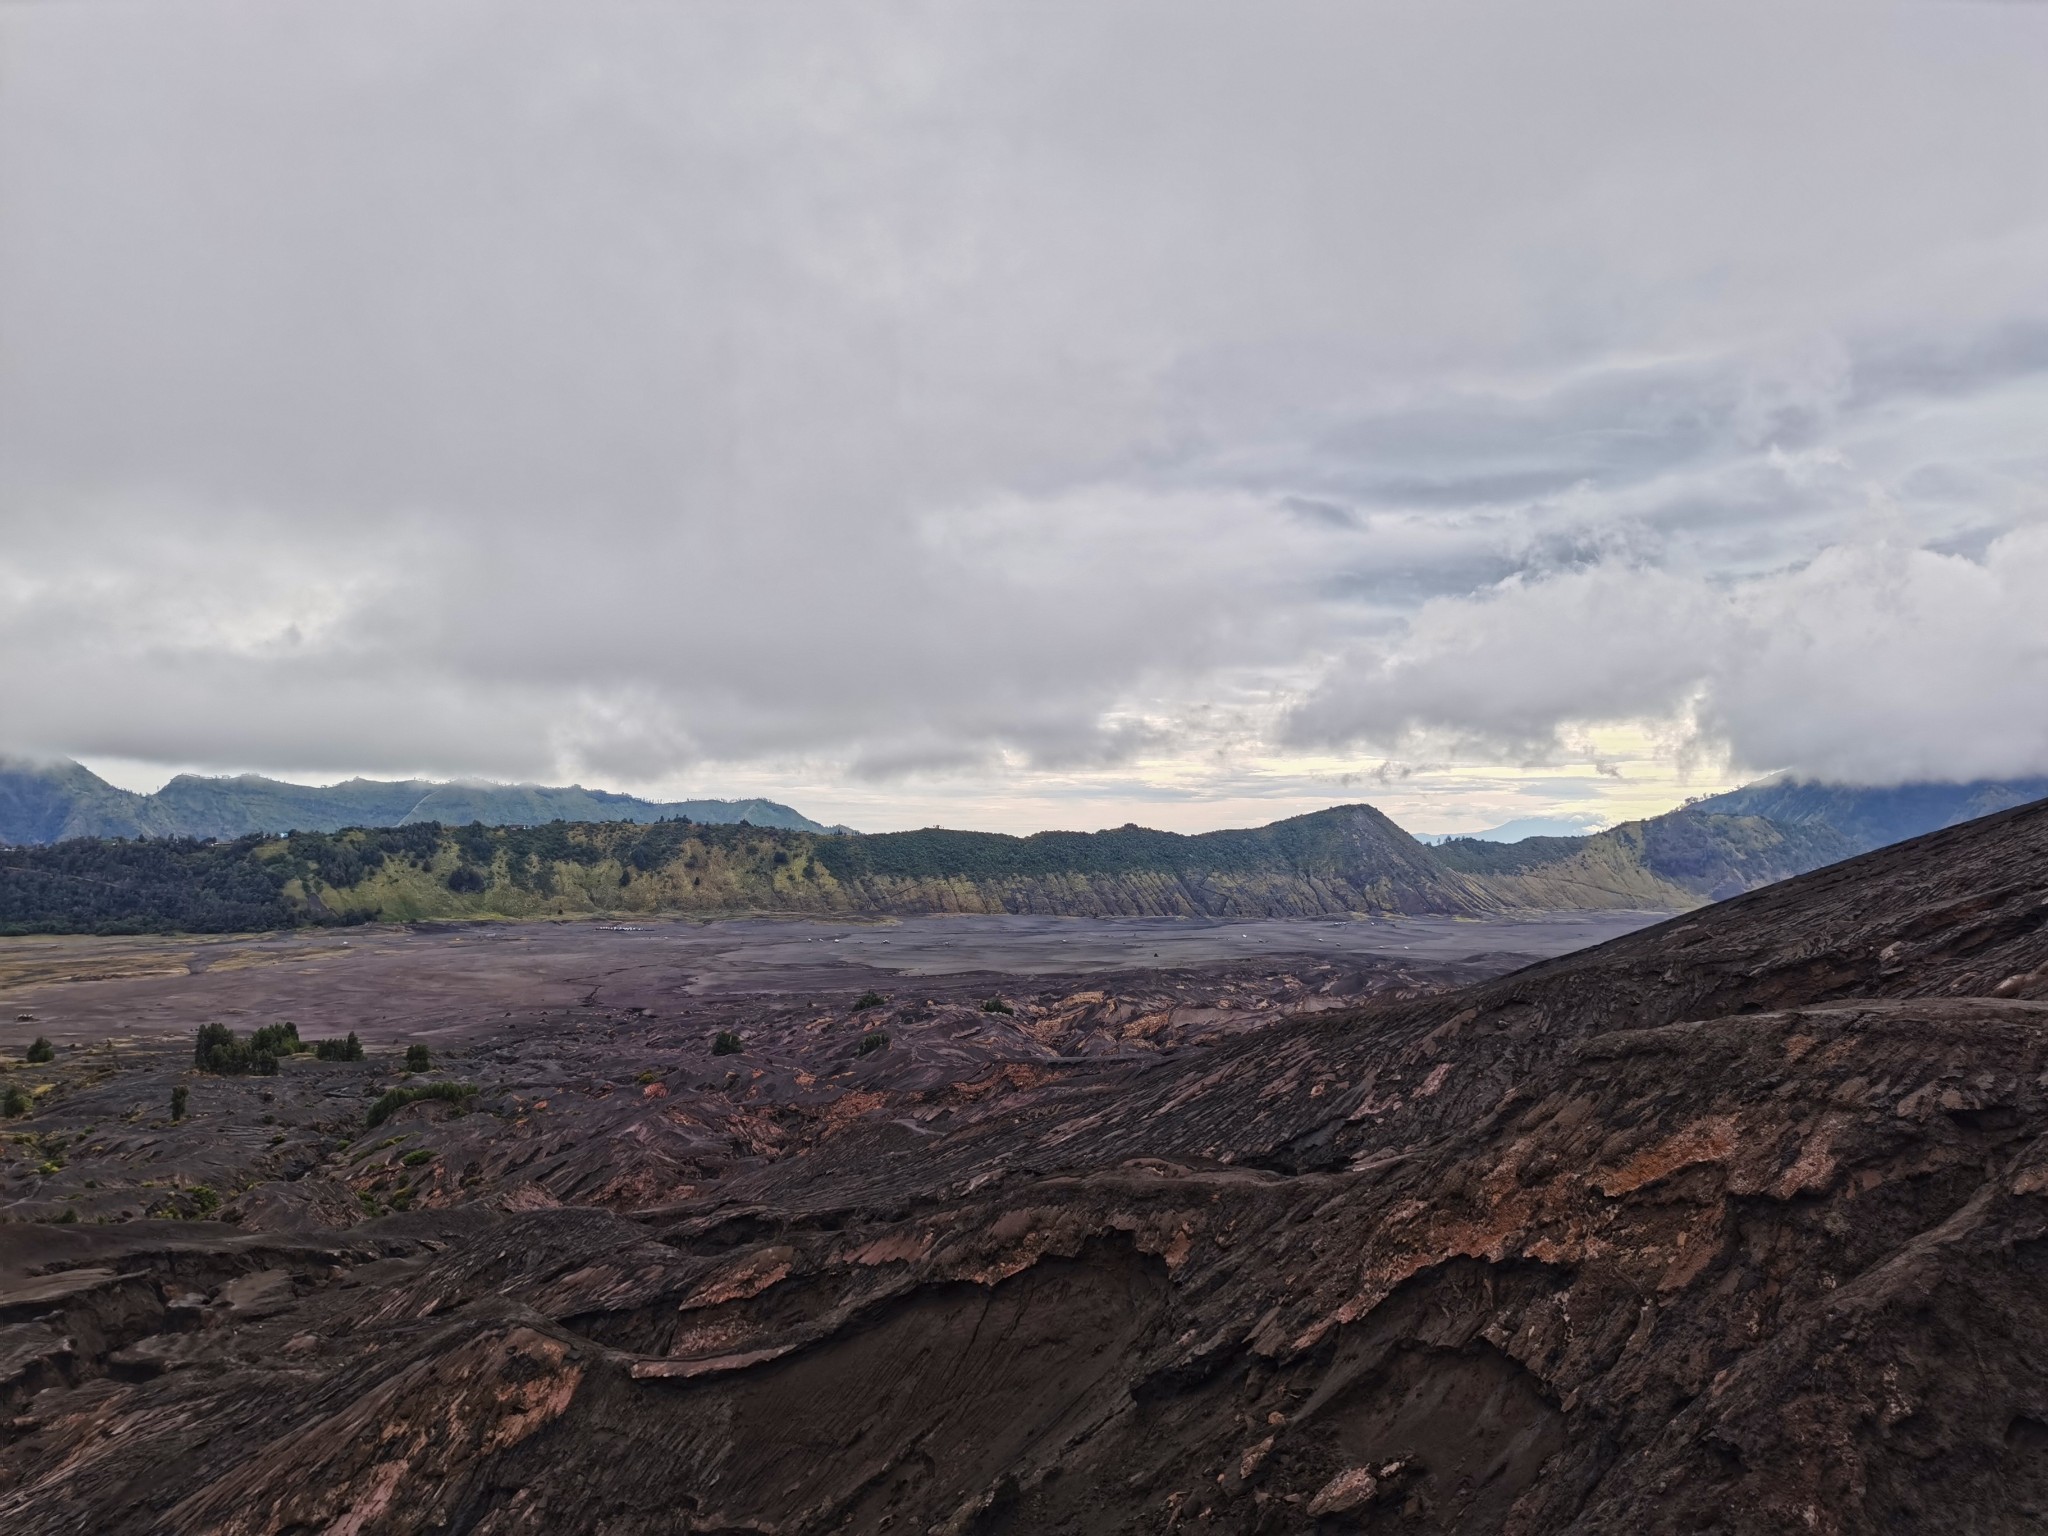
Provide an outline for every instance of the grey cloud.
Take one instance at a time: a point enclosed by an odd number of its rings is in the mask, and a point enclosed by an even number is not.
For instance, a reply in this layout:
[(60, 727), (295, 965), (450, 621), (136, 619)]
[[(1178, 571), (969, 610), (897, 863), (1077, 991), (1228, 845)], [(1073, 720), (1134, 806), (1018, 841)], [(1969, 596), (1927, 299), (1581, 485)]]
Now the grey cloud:
[[(746, 6), (170, 3), (156, 8), (19, 7), (0, 12), (0, 333), (0, 746), (245, 767), (611, 778), (808, 771), (823, 779), (1121, 772), (1149, 757), (1437, 732), (1454, 749), (1513, 761), (1552, 752), (1562, 719), (1685, 710), (1747, 750), (1847, 762), (1869, 711), (1800, 700), (1734, 656), (1769, 641), (1768, 605), (1729, 619), (1727, 589), (1770, 591), (1885, 516), (1895, 542), (1981, 556), (2036, 514), (2048, 476), (2026, 408), (2048, 375), (2038, 256), (2048, 245), (2048, 120), (2031, 67), (2048, 35), (2040, 13), (1908, 13), (1875, 30), (1849, 10), (1737, 6), (1655, 19), (1629, 5), (1388, 12), (1316, 5)], [(1938, 761), (1961, 717), (1903, 711), (1928, 738), (1892, 744), (1899, 764)]]

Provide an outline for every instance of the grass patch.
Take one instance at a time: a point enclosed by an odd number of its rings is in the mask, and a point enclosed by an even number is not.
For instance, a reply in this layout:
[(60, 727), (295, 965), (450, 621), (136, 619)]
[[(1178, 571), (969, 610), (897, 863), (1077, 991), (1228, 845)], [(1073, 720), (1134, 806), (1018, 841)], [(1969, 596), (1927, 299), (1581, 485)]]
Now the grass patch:
[(460, 1106), (478, 1091), (474, 1085), (448, 1082), (412, 1084), (388, 1090), (372, 1104), (365, 1117), (365, 1130), (375, 1128), (399, 1110), (412, 1103), (427, 1100), (441, 1100)]

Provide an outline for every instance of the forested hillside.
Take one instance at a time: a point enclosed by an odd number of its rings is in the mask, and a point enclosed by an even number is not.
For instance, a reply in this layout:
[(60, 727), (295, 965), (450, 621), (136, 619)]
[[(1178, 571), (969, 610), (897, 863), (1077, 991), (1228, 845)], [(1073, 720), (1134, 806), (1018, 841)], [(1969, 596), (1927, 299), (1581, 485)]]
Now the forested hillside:
[(227, 841), (83, 839), (0, 850), (0, 932), (234, 931), (357, 921), (613, 914), (777, 912), (831, 914), (1000, 913), (1251, 917), (1422, 914), (1479, 916), (1530, 910), (1684, 910), (1848, 857), (1870, 846), (1818, 816), (1788, 821), (1723, 811), (1724, 798), (1581, 838), (1537, 838), (1510, 845), (1459, 839), (1425, 848), (1369, 805), (1344, 806), (1255, 828), (1187, 836), (1131, 826), (1095, 833), (1047, 832), (1028, 837), (938, 829), (862, 836), (671, 820), (652, 824), (555, 822), (534, 827), (447, 826), (437, 823)]

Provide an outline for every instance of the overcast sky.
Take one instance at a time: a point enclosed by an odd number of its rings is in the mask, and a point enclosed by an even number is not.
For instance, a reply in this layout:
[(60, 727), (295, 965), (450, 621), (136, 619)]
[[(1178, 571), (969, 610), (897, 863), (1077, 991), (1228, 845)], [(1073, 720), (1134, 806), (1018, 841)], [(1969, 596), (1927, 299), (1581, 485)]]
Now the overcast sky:
[(76, 756), (140, 788), (178, 769), (543, 779), (664, 793), (768, 794), (858, 826), (1231, 825), (1362, 797), (1426, 831), (1559, 811), (1618, 819), (1773, 768), (1866, 782), (2048, 771), (2048, 8), (2030, 4), (1087, 4), (92, 3), (0, 7), (0, 749)]

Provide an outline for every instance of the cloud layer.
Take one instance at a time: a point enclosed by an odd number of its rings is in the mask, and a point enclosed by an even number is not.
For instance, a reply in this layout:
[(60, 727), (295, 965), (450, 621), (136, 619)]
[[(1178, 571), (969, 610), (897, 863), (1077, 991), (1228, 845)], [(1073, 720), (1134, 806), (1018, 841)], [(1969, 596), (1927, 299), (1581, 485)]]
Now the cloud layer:
[(2047, 770), (2043, 525), (2048, 525), (2048, 114), (2033, 66), (2048, 41), (2043, 7), (1735, 7), (1653, 16), (1637, 7), (1007, 6), (220, 5), (17, 8), (0, 17), (10, 72), (0, 117), (0, 731), (11, 748), (271, 771), (441, 772), (734, 790), (858, 786), (868, 824), (918, 820), (934, 784), (989, 822), (1019, 785), (1117, 783), (1138, 796), (1251, 794), (1272, 765), (1590, 761), (1602, 729), (1634, 730), (1670, 757), (1873, 778)]

